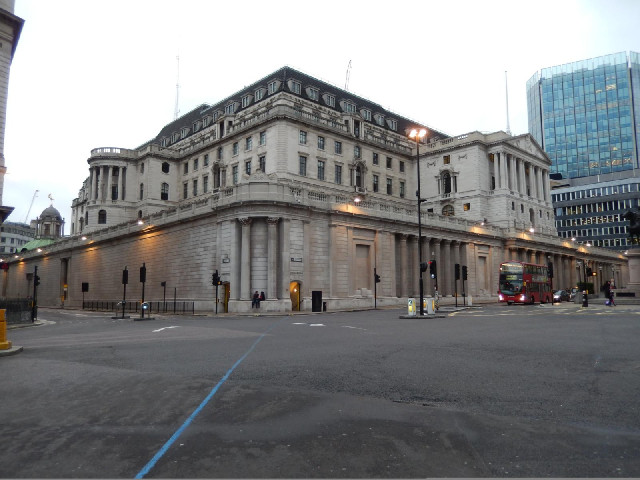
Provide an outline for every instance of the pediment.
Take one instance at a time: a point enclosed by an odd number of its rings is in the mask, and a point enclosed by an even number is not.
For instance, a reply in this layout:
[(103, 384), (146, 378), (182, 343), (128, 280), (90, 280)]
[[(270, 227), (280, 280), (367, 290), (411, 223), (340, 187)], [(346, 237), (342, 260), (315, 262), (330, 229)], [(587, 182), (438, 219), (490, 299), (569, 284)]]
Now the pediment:
[(545, 161), (550, 162), (548, 155), (544, 151), (530, 134), (524, 134), (505, 141), (510, 145), (533, 156)]

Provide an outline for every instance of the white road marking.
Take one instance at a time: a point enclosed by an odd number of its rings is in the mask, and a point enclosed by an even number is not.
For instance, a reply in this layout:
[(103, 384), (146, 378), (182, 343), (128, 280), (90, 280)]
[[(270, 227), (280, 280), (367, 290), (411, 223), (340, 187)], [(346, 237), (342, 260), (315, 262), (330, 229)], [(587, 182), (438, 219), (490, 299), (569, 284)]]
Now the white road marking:
[(153, 330), (154, 333), (163, 331), (163, 330), (167, 329), (180, 328), (177, 326), (168, 326), (170, 327), (165, 327), (155, 330)]

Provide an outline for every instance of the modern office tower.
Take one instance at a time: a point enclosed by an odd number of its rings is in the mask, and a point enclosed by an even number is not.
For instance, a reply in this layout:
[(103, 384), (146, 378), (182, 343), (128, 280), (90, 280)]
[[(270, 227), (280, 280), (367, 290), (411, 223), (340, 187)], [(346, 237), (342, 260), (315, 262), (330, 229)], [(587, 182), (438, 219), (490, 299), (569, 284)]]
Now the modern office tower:
[(528, 118), (529, 130), (551, 159), (552, 178), (559, 180), (560, 189), (553, 192), (552, 198), (556, 216), (556, 223), (560, 236), (573, 237), (578, 242), (618, 249), (628, 249), (627, 222), (621, 217), (628, 208), (638, 208), (637, 175), (639, 164), (640, 104), (640, 54), (621, 52), (600, 57), (542, 69), (531, 77), (527, 83)]
[(630, 56), (623, 52), (591, 59), (543, 69), (532, 76), (527, 83), (528, 117), (529, 131), (548, 154), (552, 162), (552, 173), (560, 173), (564, 179), (598, 175), (631, 170), (638, 168), (638, 133), (640, 126), (640, 54), (631, 51)]

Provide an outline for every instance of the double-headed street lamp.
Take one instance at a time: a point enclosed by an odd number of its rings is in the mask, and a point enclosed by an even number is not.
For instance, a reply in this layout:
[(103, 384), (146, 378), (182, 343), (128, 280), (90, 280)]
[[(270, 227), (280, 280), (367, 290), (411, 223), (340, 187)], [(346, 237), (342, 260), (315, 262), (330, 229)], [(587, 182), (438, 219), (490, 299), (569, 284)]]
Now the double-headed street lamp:
[(416, 143), (417, 182), (417, 192), (416, 190), (418, 213), (418, 230), (419, 270), (420, 313), (421, 316), (424, 315), (424, 311), (423, 300), (424, 296), (423, 277), (422, 245), (421, 222), (421, 204), (422, 200), (421, 196), (420, 179), (420, 168), (419, 145), (420, 140), (426, 136), (427, 132), (425, 128), (413, 128), (409, 134), (409, 138), (415, 139)]

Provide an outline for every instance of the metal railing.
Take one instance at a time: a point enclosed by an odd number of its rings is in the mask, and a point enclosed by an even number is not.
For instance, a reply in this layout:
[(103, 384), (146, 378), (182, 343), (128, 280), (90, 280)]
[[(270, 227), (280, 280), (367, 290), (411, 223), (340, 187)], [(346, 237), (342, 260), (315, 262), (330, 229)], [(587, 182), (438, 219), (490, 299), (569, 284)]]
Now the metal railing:
[[(145, 302), (150, 306), (144, 313), (157, 313), (188, 314), (195, 315), (195, 302), (191, 301), (153, 301), (151, 302)], [(83, 310), (102, 311), (114, 312), (115, 315), (122, 314), (123, 310), (123, 306), (121, 301), (92, 300), (90, 301), (84, 301), (82, 306)], [(127, 301), (124, 306), (124, 314), (132, 314), (141, 313), (141, 303), (138, 301)]]

